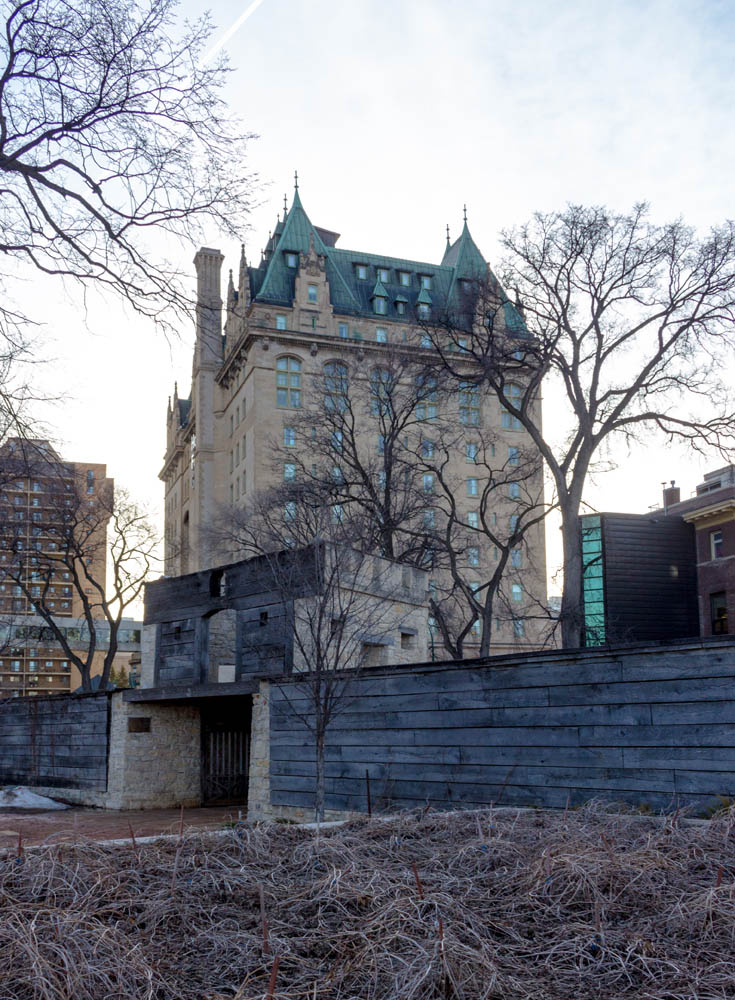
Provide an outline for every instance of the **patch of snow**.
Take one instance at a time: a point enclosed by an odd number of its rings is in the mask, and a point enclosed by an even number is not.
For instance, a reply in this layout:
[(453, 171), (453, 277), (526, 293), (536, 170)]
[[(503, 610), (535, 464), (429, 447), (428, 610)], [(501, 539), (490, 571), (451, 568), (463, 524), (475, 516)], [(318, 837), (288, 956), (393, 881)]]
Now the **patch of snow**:
[(0, 789), (0, 809), (5, 808), (47, 810), (66, 809), (70, 806), (53, 799), (36, 793), (24, 786), (9, 786)]

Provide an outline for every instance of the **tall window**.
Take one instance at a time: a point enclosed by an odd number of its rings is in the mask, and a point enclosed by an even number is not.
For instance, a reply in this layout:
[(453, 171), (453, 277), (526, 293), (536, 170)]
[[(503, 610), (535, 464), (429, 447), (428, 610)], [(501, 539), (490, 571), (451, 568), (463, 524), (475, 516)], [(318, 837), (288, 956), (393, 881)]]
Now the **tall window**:
[(479, 513), (476, 511), (472, 511), (467, 513), (467, 522), (470, 527), (475, 529), (479, 527)]
[(324, 367), (324, 403), (327, 410), (343, 412), (347, 407), (348, 372), (347, 366), (339, 362), (328, 362)]
[(292, 481), (296, 479), (296, 465), (293, 463), (284, 463), (284, 471), (283, 475), (284, 481)]
[(508, 462), (509, 466), (514, 466), (514, 467), (519, 465), (519, 449), (516, 447), (508, 447)]
[(349, 327), (347, 323), (341, 322), (338, 325), (338, 331), (340, 338), (345, 339), (349, 339)]
[(511, 482), (509, 485), (509, 497), (516, 500), (520, 498), (520, 484), (517, 482)]
[(523, 619), (513, 619), (513, 633), (515, 638), (523, 638), (525, 634), (525, 630), (524, 623)]
[(469, 497), (475, 497), (479, 495), (479, 480), (476, 478), (468, 478), (466, 481), (466, 495)]
[[(511, 405), (517, 409), (521, 409), (522, 395), (522, 391), (520, 386), (514, 383), (509, 383), (505, 388), (506, 395)], [(519, 419), (511, 414), (505, 407), (501, 407), (501, 426), (506, 429), (521, 429), (521, 424)]]
[(471, 566), (479, 566), (480, 562), (480, 552), (479, 547), (472, 546), (467, 549), (468, 564)]
[(724, 634), (728, 634), (728, 622), (727, 594), (725, 591), (710, 594), (711, 621), (712, 635)]
[(373, 308), (375, 313), (381, 315), (385, 315), (387, 312), (387, 299), (383, 296), (374, 296), (373, 301)]
[(462, 382), (459, 388), (459, 420), (463, 425), (474, 426), (478, 426), (480, 422), (480, 394), (479, 387), (467, 382)]
[(431, 473), (427, 473), (423, 475), (423, 489), (424, 493), (433, 493), (434, 489), (434, 475)]
[(416, 416), (418, 420), (433, 420), (437, 418), (437, 402), (436, 379), (432, 376), (418, 376), (416, 379), (416, 391), (417, 395)]
[(474, 442), (466, 442), (465, 449), (465, 453), (466, 461), (472, 463), (476, 463), (478, 454), (478, 444)]
[(392, 403), (393, 381), (392, 373), (388, 369), (382, 368), (374, 368), (370, 374), (371, 412), (376, 415), (385, 415), (390, 413)]
[(381, 343), (387, 343), (387, 329), (378, 327), (376, 330), (376, 342)]
[(430, 440), (421, 440), (421, 453), (422, 457), (426, 458), (430, 458), (434, 457), (435, 451), (435, 442)]
[(283, 445), (289, 447), (294, 447), (296, 443), (296, 432), (294, 427), (289, 426), (285, 426), (283, 430)]
[(512, 601), (517, 603), (522, 601), (523, 597), (523, 589), (521, 585), (517, 584), (512, 584)]
[(282, 407), (301, 408), (301, 370), (302, 364), (300, 360), (294, 357), (283, 357), (276, 360), (277, 406)]
[(316, 304), (318, 300), (318, 290), (317, 285), (313, 284), (308, 284), (307, 289), (307, 301), (312, 304)]
[(712, 559), (718, 559), (723, 557), (724, 553), (723, 538), (723, 534), (722, 530), (715, 530), (710, 532), (710, 551)]

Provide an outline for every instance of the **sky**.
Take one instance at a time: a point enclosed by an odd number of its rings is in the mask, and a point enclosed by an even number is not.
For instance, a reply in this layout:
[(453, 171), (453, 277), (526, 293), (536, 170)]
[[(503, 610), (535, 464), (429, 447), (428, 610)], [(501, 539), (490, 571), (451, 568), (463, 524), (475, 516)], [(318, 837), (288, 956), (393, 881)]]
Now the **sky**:
[[(250, 218), (246, 250), (251, 261), (258, 256), (298, 170), (302, 202), (313, 223), (342, 233), (339, 246), (419, 260), (441, 261), (447, 223), (453, 239), (459, 234), (464, 203), (474, 240), (492, 265), (498, 259), (498, 231), (525, 221), (535, 211), (561, 209), (568, 203), (605, 204), (622, 211), (646, 199), (657, 221), (679, 217), (702, 230), (732, 216), (735, 149), (735, 12), (731, 0), (645, 2), (586, 0), (390, 0), (327, 2), (323, 0), (262, 0), (223, 47), (232, 67), (226, 96), (249, 130), (258, 134), (242, 170), (259, 174), (258, 205)], [(183, 395), (189, 389), (193, 328), (170, 340), (114, 302), (89, 297), (84, 310), (77, 291), (29, 278), (25, 286), (46, 326), (39, 332), (40, 354), (48, 359), (37, 371), (38, 385), (61, 400), (41, 413), (67, 459), (107, 463), (109, 473), (162, 518), (163, 487), (157, 477), (164, 454), (166, 404), (176, 379)], [(586, 500), (599, 509), (641, 512), (658, 503), (662, 481), (675, 479), (688, 497), (707, 470), (724, 464), (718, 455), (702, 458), (677, 449), (639, 446), (614, 451), (615, 469), (590, 481)], [(181, 13), (193, 19), (209, 8), (215, 24), (214, 45), (242, 17), (252, 0), (216, 0), (208, 6), (185, 0)], [(207, 240), (226, 254), (225, 268), (236, 268), (240, 249), (211, 234)], [(558, 557), (558, 527), (549, 524), (550, 563)], [(193, 273), (193, 247), (180, 249), (182, 262)]]

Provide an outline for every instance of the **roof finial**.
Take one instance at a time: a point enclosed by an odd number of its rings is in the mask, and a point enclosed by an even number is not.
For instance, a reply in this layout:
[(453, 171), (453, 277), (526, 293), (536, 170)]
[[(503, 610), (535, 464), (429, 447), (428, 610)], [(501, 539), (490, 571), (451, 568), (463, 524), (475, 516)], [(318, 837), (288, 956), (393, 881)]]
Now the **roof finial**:
[(467, 208), (466, 203), (463, 207), (463, 218), (465, 224), (467, 221)]
[(294, 180), (295, 190), (298, 191), (298, 173), (299, 172), (295, 171)]
[(447, 244), (449, 247), (450, 243), (450, 228), (448, 223), (446, 226), (446, 236)]
[(287, 214), (287, 196), (284, 192), (284, 222)]

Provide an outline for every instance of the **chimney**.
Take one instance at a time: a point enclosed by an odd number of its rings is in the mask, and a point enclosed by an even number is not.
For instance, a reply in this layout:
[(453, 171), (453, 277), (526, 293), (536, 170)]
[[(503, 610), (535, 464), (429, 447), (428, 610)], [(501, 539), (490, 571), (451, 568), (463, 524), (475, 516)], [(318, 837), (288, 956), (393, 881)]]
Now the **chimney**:
[(663, 503), (664, 513), (668, 513), (668, 510), (671, 506), (680, 502), (680, 488), (675, 485), (675, 481), (672, 480), (667, 488), (664, 483), (663, 496)]

